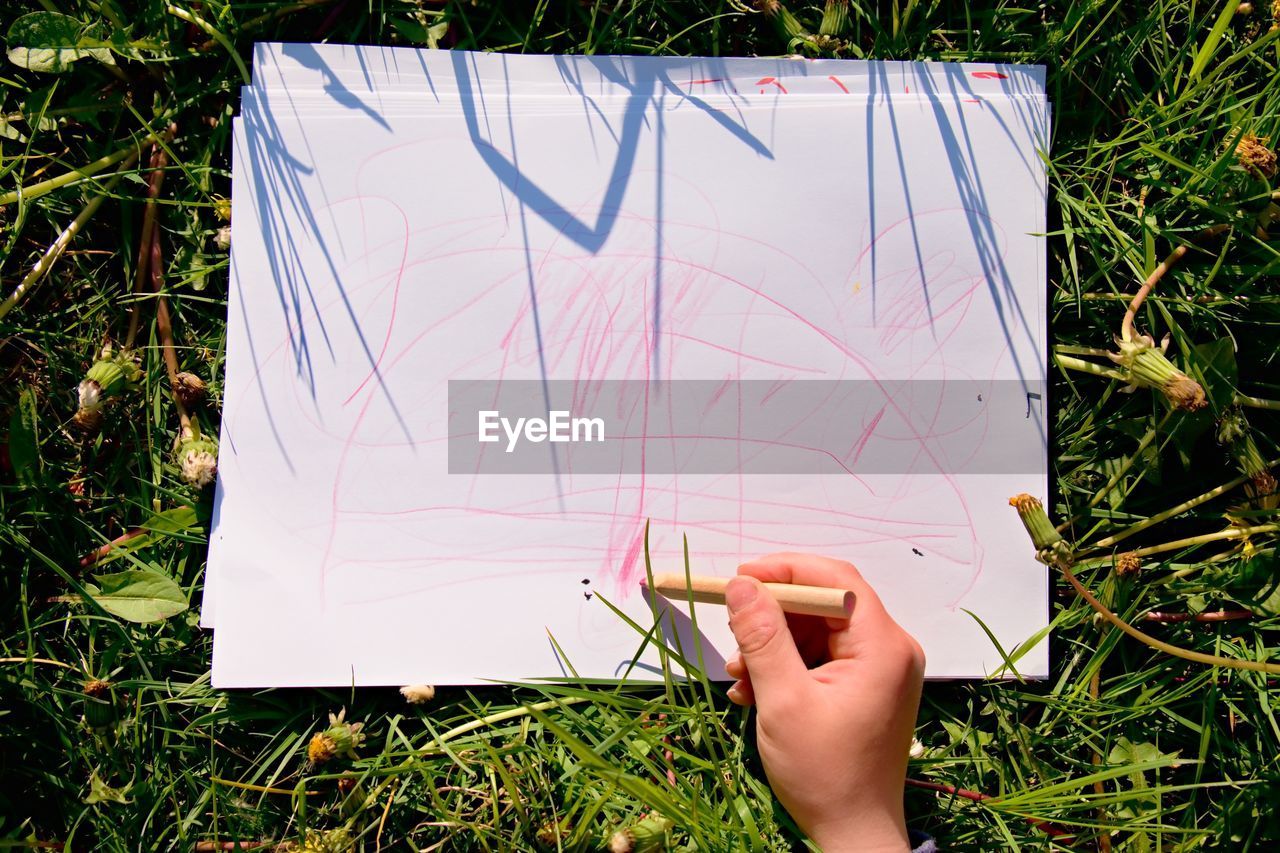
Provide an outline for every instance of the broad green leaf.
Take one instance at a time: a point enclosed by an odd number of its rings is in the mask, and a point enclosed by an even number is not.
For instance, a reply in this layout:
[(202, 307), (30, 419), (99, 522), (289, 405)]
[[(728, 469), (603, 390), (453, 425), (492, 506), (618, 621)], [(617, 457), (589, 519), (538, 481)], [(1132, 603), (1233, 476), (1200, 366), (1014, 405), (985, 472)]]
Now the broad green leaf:
[(157, 572), (142, 570), (130, 570), (107, 575), (95, 575), (98, 586), (86, 584), (86, 588), (95, 602), (108, 612), (125, 620), (143, 624), (162, 620), (187, 610), (188, 602), (182, 589), (170, 578)]
[(34, 71), (60, 73), (68, 70), (72, 63), (87, 56), (109, 65), (115, 64), (111, 52), (96, 35), (97, 29), (69, 16), (54, 12), (34, 12), (16, 19), (7, 33), (8, 59), (16, 65)]
[(29, 484), (35, 480), (39, 472), (40, 466), (35, 395), (33, 389), (27, 388), (19, 396), (16, 408), (11, 415), (8, 440), (8, 450), (11, 464), (19, 482)]
[(181, 506), (154, 514), (140, 526), (154, 533), (167, 534), (175, 534), (196, 527), (198, 522), (197, 510), (191, 506)]
[(1177, 756), (1167, 756), (1151, 743), (1134, 743), (1122, 735), (1118, 740), (1108, 756), (1108, 763), (1113, 765), (1130, 764), (1146, 764), (1156, 762), (1161, 759)]
[(90, 793), (84, 800), (85, 804), (110, 803), (127, 804), (131, 802), (126, 796), (131, 786), (127, 785), (122, 788), (114, 788), (106, 784), (95, 769), (91, 772), (90, 785)]
[(197, 509), (191, 506), (181, 506), (154, 514), (145, 520), (139, 527), (145, 532), (116, 545), (106, 554), (97, 560), (96, 564), (100, 566), (129, 554), (150, 546), (166, 536), (174, 536), (189, 531), (196, 532), (200, 530), (203, 522)]

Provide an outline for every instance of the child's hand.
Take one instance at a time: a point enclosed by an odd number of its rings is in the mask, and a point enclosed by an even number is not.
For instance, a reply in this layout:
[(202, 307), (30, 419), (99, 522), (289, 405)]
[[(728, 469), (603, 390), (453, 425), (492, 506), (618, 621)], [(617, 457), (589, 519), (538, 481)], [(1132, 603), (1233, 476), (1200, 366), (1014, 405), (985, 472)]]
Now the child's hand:
[[(924, 656), (919, 644), (888, 615), (878, 597), (850, 563), (811, 555), (782, 553), (743, 564), (727, 589), (730, 623), (741, 653), (726, 665), (730, 676), (739, 679), (728, 691), (732, 702), (757, 705), (757, 740), (764, 767), (777, 798), (806, 833), (827, 853), (842, 851), (908, 851), (903, 805), (904, 778), (922, 684)], [(784, 614), (759, 581), (786, 582), (849, 589), (857, 596), (851, 621)]]

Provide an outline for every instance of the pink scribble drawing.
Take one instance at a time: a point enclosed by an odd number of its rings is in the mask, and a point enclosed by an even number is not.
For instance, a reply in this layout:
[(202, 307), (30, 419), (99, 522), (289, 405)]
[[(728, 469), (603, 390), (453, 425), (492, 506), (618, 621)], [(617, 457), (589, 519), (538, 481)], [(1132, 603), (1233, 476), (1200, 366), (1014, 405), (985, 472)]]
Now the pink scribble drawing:
[[(625, 604), (639, 600), (647, 528), (655, 562), (677, 566), (686, 534), (695, 557), (721, 568), (750, 555), (790, 549), (845, 555), (927, 552), (929, 561), (867, 567), (869, 572), (918, 572), (926, 605), (957, 611), (980, 582), (987, 559), (970, 487), (953, 473), (943, 440), (961, 434), (980, 447), (992, 433), (988, 411), (978, 405), (961, 420), (944, 413), (942, 400), (897, 394), (893, 383), (920, 380), (995, 382), (1007, 375), (1011, 347), (980, 326), (991, 309), (992, 269), (1023, 229), (991, 217), (976, 200), (933, 207), (898, 203), (895, 186), (858, 187), (883, 194), (878, 213), (843, 230), (817, 217), (766, 228), (706, 189), (699, 176), (665, 165), (662, 152), (635, 161), (624, 202), (607, 206), (608, 188), (583, 182), (538, 208), (518, 183), (475, 182), (476, 204), (432, 207), (409, 198), (452, 178), (442, 167), (415, 186), (398, 179), (419, 163), (449, 163), (446, 134), (426, 127), (393, 137), (349, 167), (354, 177), (340, 194), (312, 201), (317, 242), (344, 246), (321, 273), (320, 298), (292, 313), (249, 321), (257, 332), (251, 369), (229, 377), (241, 402), (226, 418), (226, 435), (260, 429), (265, 405), (285, 410), (318, 468), (300, 475), (315, 510), (300, 523), (288, 507), (263, 507), (257, 521), (299, 549), (322, 606), (368, 607), (510, 576), (591, 579), (591, 591)], [(450, 438), (474, 436), (476, 425), (453, 417), (447, 404), (450, 378), (506, 383), (570, 382), (574, 412), (607, 412), (634, 473), (584, 469), (572, 449), (554, 450), (554, 475), (487, 475), (481, 464), (504, 451), (498, 444), (482, 448), (472, 470), (444, 473)], [(832, 426), (838, 449), (808, 443), (802, 428), (821, 416), (821, 400), (795, 409), (770, 441), (752, 439), (739, 380), (775, 383), (758, 405), (775, 403), (789, 382), (817, 379), (861, 381), (875, 398), (862, 417)], [(737, 424), (737, 435), (680, 429), (662, 403), (681, 379), (716, 383), (704, 406)], [(805, 482), (744, 473), (753, 462), (779, 449), (819, 458), (821, 476)], [(691, 465), (659, 470), (648, 461), (732, 439), (736, 471), (706, 473)], [(558, 152), (520, 152), (513, 133), (507, 156), (521, 155), (520, 182), (555, 174)], [(868, 474), (860, 467), (889, 444), (906, 447), (910, 465), (900, 474)], [(302, 340), (334, 340), (309, 377), (298, 370)], [(639, 399), (618, 396), (609, 383), (644, 382)], [(759, 93), (789, 94), (777, 77), (761, 77)], [(582, 158), (582, 168), (608, 174), (608, 144), (595, 163)], [(820, 259), (798, 247), (820, 239), (833, 250)], [(579, 232), (607, 220), (607, 236), (587, 242)], [(650, 145), (664, 139), (659, 120), (651, 114)], [(686, 82), (685, 87), (724, 86), (725, 77)], [(826, 79), (846, 95), (850, 89), (834, 74)], [(970, 247), (955, 234), (982, 233)]]
[[(764, 87), (771, 85), (784, 95), (789, 92), (782, 83), (774, 77), (764, 77), (757, 81), (756, 85), (760, 87)], [(764, 94), (766, 90), (761, 88), (759, 93)]]

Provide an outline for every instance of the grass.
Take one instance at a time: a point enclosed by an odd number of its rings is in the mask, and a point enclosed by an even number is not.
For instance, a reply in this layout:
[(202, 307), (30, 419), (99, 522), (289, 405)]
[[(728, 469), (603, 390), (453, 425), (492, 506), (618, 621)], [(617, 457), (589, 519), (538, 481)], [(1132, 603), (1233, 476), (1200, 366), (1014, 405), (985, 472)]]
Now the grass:
[[(699, 678), (646, 690), (557, 686), (442, 690), (431, 704), (407, 705), (393, 690), (216, 692), (208, 687), (209, 637), (196, 626), (209, 500), (184, 485), (171, 458), (180, 419), (168, 390), (158, 300), (145, 280), (134, 288), (152, 172), (136, 141), (176, 125), (154, 206), (178, 368), (204, 378), (211, 394), (196, 423), (217, 425), (227, 256), (214, 245), (220, 199), (229, 193), (228, 134), (247, 49), (254, 39), (357, 41), (527, 52), (810, 55), (1046, 63), (1055, 115), (1048, 212), (1055, 441), (1050, 513), (1076, 548), (1075, 572), (1102, 604), (1163, 642), (1225, 659), (1275, 660), (1280, 617), (1277, 499), (1261, 472), (1277, 455), (1280, 384), (1280, 242), (1261, 231), (1276, 183), (1250, 177), (1235, 160), (1233, 132), (1280, 139), (1280, 6), (1182, 1), (1025, 3), (852, 2), (842, 30), (815, 3), (788, 5), (792, 18), (715, 0), (535, 3), (320, 0), (268, 3), (47, 0), (0, 9), (0, 31), (29, 11), (57, 11), (78, 19), (83, 49), (117, 49), (113, 66), (84, 54), (55, 74), (7, 64), (0, 70), (0, 299), (21, 290), (0, 312), (0, 744), (0, 846), (80, 850), (194, 850), (232, 841), (271, 845), (322, 831), (332, 849), (396, 850), (591, 849), (651, 811), (672, 819), (675, 848), (785, 850), (802, 841), (770, 796), (747, 734), (750, 719)], [(1280, 692), (1267, 673), (1184, 661), (1137, 641), (1100, 617), (1063, 582), (1055, 587), (1052, 679), (927, 685), (918, 731), (927, 755), (911, 763), (910, 824), (940, 836), (949, 849), (1273, 850), (1280, 841)], [(1124, 370), (1107, 360), (1130, 297), (1166, 254), (1186, 242), (1193, 246), (1137, 310), (1137, 330), (1170, 339), (1169, 355), (1208, 395), (1200, 411), (1176, 411), (1157, 390), (1122, 394)], [(76, 387), (108, 338), (120, 344), (136, 308), (143, 373), (90, 439), (75, 426)], [(364, 728), (358, 759), (308, 765), (307, 742), (341, 708)], [(160, 621), (142, 623), (93, 573), (156, 572)], [(84, 568), (81, 557), (138, 525), (149, 529), (102, 565)], [(55, 263), (40, 261), (76, 221)], [(110, 681), (98, 699), (84, 692), (90, 679)]]

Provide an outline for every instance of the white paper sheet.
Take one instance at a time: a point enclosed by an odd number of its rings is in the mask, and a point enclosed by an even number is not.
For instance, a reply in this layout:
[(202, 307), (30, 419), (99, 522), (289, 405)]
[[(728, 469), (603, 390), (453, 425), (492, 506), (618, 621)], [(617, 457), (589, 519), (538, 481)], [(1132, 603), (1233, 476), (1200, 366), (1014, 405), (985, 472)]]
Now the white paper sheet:
[[(235, 135), (234, 231), (222, 448), (205, 608), (209, 625), (216, 600), (214, 680), (220, 686), (456, 683), (549, 676), (615, 677), (631, 659), (640, 638), (599, 603), (602, 594), (644, 624), (651, 619), (638, 587), (646, 522), (656, 570), (678, 570), (684, 533), (697, 572), (730, 574), (741, 559), (775, 550), (819, 551), (853, 560), (927, 650), (930, 677), (980, 676), (999, 667), (1000, 659), (969, 609), (1010, 649), (1046, 625), (1047, 574), (1012, 544), (1025, 538), (1006, 497), (1045, 486), (1045, 462), (1017, 472), (942, 474), (929, 458), (903, 472), (809, 476), (685, 473), (448, 474), (448, 380), (941, 379), (1039, 388), (1044, 376), (1043, 167), (1045, 108), (1033, 99), (908, 98), (788, 101), (710, 94), (705, 98), (593, 98), (591, 111), (452, 96), (446, 109), (376, 110), (345, 96), (317, 100), (301, 83), (279, 78), (281, 90), (256, 92)], [(1017, 433), (1044, 442), (1044, 402), (1027, 399), (1024, 412), (982, 410), (971, 423), (979, 444)], [(713, 676), (733, 646), (719, 608), (698, 611)], [(1026, 677), (1048, 674), (1043, 642), (1018, 663)], [(890, 441), (892, 413), (866, 447)], [(906, 435), (928, 451), (937, 436)], [(560, 662), (549, 634), (569, 656)]]

